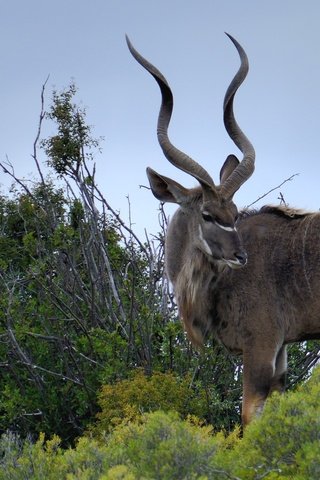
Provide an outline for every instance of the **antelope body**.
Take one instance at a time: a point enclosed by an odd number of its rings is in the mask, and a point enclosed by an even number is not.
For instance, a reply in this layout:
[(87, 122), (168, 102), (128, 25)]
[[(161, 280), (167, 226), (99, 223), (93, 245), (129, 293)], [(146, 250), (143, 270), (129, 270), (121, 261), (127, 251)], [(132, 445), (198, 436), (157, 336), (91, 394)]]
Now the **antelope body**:
[(220, 185), (216, 185), (205, 169), (171, 144), (167, 132), (173, 106), (173, 99), (170, 87), (161, 73), (135, 50), (127, 38), (128, 46), (133, 56), (155, 79), (161, 88), (162, 100), (158, 122), (158, 139), (166, 158), (178, 168), (188, 173), (198, 180), (200, 187), (188, 189), (149, 168), (147, 172), (153, 194), (163, 202), (173, 202), (180, 205), (169, 225), (166, 238), (166, 268), (168, 276), (173, 285), (180, 315), (190, 339), (195, 345), (201, 345), (209, 334), (213, 334), (229, 351), (243, 356), (243, 396), (242, 419), (245, 426), (256, 413), (260, 412), (267, 397), (274, 390), (283, 391), (286, 371), (286, 344), (303, 340), (320, 338), (320, 214), (302, 212), (279, 207), (263, 207), (260, 211), (239, 213), (232, 199), (234, 194), (254, 171), (255, 152), (250, 142), (239, 127), (234, 117), (233, 104), (234, 95), (246, 76), (248, 69), (248, 61), (245, 52), (236, 40), (229, 36), (239, 53), (241, 65), (226, 93), (224, 104), (224, 121), (227, 132), (243, 154), (241, 162), (233, 155), (228, 156), (220, 171)]

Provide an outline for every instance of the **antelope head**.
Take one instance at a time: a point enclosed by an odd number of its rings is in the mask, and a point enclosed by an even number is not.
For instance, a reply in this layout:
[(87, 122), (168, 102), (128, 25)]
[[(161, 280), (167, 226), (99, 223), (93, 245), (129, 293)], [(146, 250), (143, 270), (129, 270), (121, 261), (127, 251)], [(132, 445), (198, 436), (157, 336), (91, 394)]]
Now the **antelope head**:
[[(234, 194), (251, 175), (254, 169), (255, 152), (253, 147), (236, 122), (233, 110), (233, 103), (235, 94), (247, 75), (248, 69), (248, 61), (246, 53), (240, 45), (234, 38), (227, 34), (235, 46), (240, 56), (241, 64), (239, 69), (229, 86), (225, 95), (224, 104), (224, 125), (230, 137), (242, 153), (243, 157), (240, 163), (235, 155), (229, 155), (221, 168), (220, 177), (220, 185), (216, 185), (211, 177), (203, 167), (172, 144), (168, 136), (168, 128), (173, 108), (173, 97), (172, 92), (164, 76), (157, 69), (138, 53), (127, 37), (127, 43), (132, 56), (156, 79), (161, 91), (162, 101), (158, 119), (157, 134), (159, 143), (165, 156), (174, 166), (191, 175), (199, 182), (200, 187), (191, 189), (185, 188), (174, 180), (159, 174), (150, 168), (146, 169), (152, 191), (155, 197), (163, 202), (174, 202), (181, 207), (172, 219), (169, 229), (171, 237), (175, 237), (175, 251), (180, 246), (185, 250), (185, 254), (190, 254), (190, 245), (202, 251), (210, 261), (236, 268), (244, 266), (247, 261), (247, 254), (242, 245), (236, 228), (237, 214), (237, 209), (232, 199)], [(189, 251), (185, 245), (186, 241), (181, 237), (188, 237)]]

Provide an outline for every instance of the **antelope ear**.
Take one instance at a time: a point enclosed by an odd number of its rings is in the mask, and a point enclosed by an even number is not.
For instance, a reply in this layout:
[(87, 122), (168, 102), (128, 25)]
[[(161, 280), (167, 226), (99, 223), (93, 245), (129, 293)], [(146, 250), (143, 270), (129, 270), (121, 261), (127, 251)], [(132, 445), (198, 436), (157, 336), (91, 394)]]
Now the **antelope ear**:
[(171, 179), (167, 177), (161, 175), (152, 169), (148, 167), (147, 170), (147, 174), (152, 192), (155, 197), (159, 200), (163, 202), (169, 202), (173, 203), (182, 204), (186, 202), (190, 198), (189, 191), (178, 183)]
[(234, 155), (229, 155), (225, 161), (221, 169), (220, 174), (220, 184), (222, 185), (240, 163), (236, 156)]

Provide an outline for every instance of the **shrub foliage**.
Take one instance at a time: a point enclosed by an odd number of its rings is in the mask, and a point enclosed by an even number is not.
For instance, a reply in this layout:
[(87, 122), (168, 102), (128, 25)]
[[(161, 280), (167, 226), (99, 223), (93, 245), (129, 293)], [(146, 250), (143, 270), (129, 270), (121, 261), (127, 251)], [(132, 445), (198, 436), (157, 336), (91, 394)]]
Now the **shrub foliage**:
[(220, 433), (214, 435), (211, 428), (180, 419), (176, 412), (156, 412), (143, 414), (138, 421), (123, 423), (114, 428), (111, 434), (105, 438), (103, 442), (86, 437), (79, 439), (74, 449), (62, 450), (58, 436), (46, 441), (42, 435), (34, 445), (29, 441), (21, 442), (11, 434), (3, 436), (0, 445), (0, 480), (41, 479), (56, 480), (64, 478), (71, 480), (133, 480), (137, 479), (178, 480), (198, 479), (202, 480), (229, 479), (261, 479), (280, 480), (289, 479), (306, 480), (318, 480), (320, 472), (319, 448), (320, 444), (320, 369), (318, 369), (310, 380), (293, 392), (280, 397), (276, 394), (269, 400), (261, 418), (254, 421), (246, 430), (242, 439), (237, 429), (227, 437)]

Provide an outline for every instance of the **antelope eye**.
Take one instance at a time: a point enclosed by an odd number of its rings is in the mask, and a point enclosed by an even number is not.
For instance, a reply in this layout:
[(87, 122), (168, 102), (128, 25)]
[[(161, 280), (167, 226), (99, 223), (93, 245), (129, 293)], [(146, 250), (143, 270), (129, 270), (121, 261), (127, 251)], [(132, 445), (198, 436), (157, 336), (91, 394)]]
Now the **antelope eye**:
[(202, 215), (203, 220), (207, 222), (213, 222), (214, 220), (213, 216), (206, 212), (203, 212)]

